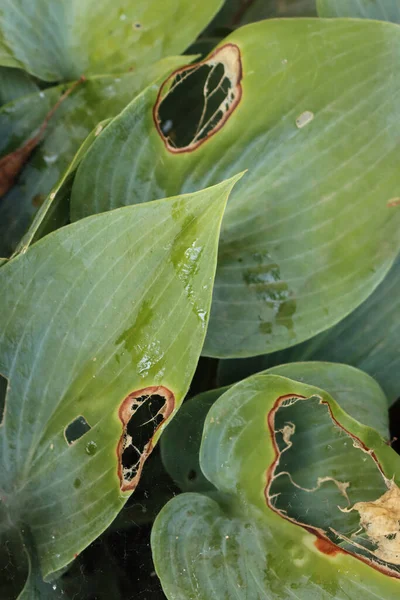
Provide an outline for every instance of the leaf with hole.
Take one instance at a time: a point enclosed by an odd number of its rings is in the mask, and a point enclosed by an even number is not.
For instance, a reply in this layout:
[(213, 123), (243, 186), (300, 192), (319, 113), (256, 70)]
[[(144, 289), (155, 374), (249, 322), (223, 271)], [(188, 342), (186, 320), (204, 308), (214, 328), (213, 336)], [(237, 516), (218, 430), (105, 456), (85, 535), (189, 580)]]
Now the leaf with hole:
[[(337, 401), (341, 408), (358, 421), (375, 428), (385, 439), (389, 440), (388, 402), (379, 385), (372, 378), (361, 371), (342, 364), (318, 362), (301, 362), (273, 367), (263, 373), (278, 375), (324, 389)], [(227, 391), (229, 387), (222, 387), (201, 394), (185, 402), (176, 418), (170, 423), (161, 439), (161, 449), (163, 462), (167, 471), (182, 491), (209, 491), (216, 488), (204, 477), (199, 464), (200, 445), (205, 421), (208, 412), (219, 397)]]
[(61, 81), (77, 79), (82, 75), (95, 75), (141, 69), (170, 54), (178, 54), (186, 49), (208, 23), (222, 4), (222, 0), (194, 0), (189, 4), (183, 0), (165, 0), (161, 3), (154, 0), (101, 0), (30, 0), (13, 0), (2, 3), (0, 10), (0, 65), (20, 67), (39, 78), (48, 81)]
[(73, 220), (119, 206), (198, 189), (216, 182), (241, 169), (248, 168), (248, 174), (234, 190), (223, 221), (211, 320), (203, 353), (211, 357), (246, 356), (275, 351), (303, 341), (335, 324), (367, 298), (390, 269), (400, 245), (400, 212), (389, 203), (399, 193), (398, 142), (400, 131), (400, 31), (397, 26), (382, 22), (303, 19), (263, 21), (234, 31), (204, 62), (176, 71), (161, 87), (151, 86), (124, 110), (93, 145), (78, 170), (71, 196), (71, 216)]
[[(105, 76), (92, 78), (80, 83), (58, 108), (49, 122), (40, 143), (22, 165), (22, 169), (17, 176), (14, 186), (0, 200), (0, 255), (8, 256), (13, 252), (40, 209), (42, 222), (44, 212), (53, 211), (51, 215), (54, 226), (65, 223), (69, 210), (54, 210), (53, 199), (47, 197), (59, 184), (80, 146), (91, 132), (98, 133), (97, 125), (103, 120), (117, 115), (145, 86), (183, 64), (187, 58), (179, 57), (170, 57), (150, 66), (131, 73), (115, 76)], [(72, 87), (69, 85), (52, 87), (40, 92), (23, 97), (3, 107), (0, 111), (0, 152), (3, 157), (13, 152), (23, 145), (35, 135), (48, 113), (56, 104), (63, 92)], [(28, 235), (30, 244), (32, 231)]]
[(177, 600), (248, 597), (255, 600), (296, 598), (326, 600), (363, 597), (367, 600), (395, 600), (400, 594), (399, 513), (399, 457), (375, 431), (350, 417), (329, 394), (319, 388), (273, 374), (258, 374), (232, 387), (215, 402), (206, 418), (200, 453), (200, 467), (215, 489), (206, 494), (186, 493), (171, 500), (156, 519), (152, 533), (153, 558), (167, 598)]
[(17, 531), (25, 529), (30, 532), (44, 579), (64, 567), (110, 524), (138, 483), (145, 462), (166, 423), (178, 408), (188, 388), (203, 344), (211, 301), (220, 225), (228, 195), (238, 176), (216, 186), (194, 194), (166, 199), (145, 205), (128, 207), (86, 219), (50, 234), (0, 269), (1, 302), (0, 372), (9, 381), (0, 436), (2, 448), (2, 467), (0, 471), (1, 522), (2, 537), (6, 539), (8, 523), (14, 523)]

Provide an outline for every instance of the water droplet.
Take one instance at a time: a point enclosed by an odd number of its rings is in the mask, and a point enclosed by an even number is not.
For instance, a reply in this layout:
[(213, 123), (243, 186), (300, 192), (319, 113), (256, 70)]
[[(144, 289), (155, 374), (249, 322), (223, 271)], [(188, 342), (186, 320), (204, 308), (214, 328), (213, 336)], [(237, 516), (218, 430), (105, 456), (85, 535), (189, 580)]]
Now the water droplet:
[(52, 590), (56, 590), (57, 588), (56, 584), (53, 584), (52, 588), (54, 589)]
[(56, 162), (58, 158), (58, 155), (56, 154), (52, 154), (54, 155), (46, 155), (43, 157), (46, 164), (52, 164)]
[(93, 456), (97, 451), (97, 445), (94, 441), (90, 441), (86, 446), (85, 450), (88, 455)]
[(207, 311), (202, 309), (197, 309), (196, 313), (202, 323), (206, 323), (205, 322), (207, 315)]

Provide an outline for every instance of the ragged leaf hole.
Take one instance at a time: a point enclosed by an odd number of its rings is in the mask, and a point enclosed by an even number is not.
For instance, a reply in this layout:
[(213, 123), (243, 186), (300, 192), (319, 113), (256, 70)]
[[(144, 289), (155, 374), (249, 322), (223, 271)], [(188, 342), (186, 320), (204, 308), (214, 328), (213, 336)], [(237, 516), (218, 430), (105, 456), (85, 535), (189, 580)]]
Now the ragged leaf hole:
[(89, 431), (91, 430), (91, 427), (86, 420), (82, 415), (81, 415), (76, 418), (65, 428), (64, 432), (64, 436), (68, 444), (71, 445), (79, 439)]
[[(303, 528), (317, 536), (315, 544), (320, 551), (333, 557), (340, 552), (344, 552), (393, 577), (400, 578), (400, 548), (397, 535), (400, 531), (400, 491), (397, 485), (386, 478), (375, 454), (361, 440), (346, 429), (337, 421), (328, 402), (316, 395), (308, 398), (291, 396), (280, 397), (268, 415), (268, 424), (275, 451), (275, 459), (268, 469), (265, 495), (268, 506), (282, 517)], [(346, 462), (342, 464), (329, 458), (334, 448), (340, 457), (346, 455)], [(358, 479), (361, 469), (369, 485)], [(313, 430), (321, 439), (316, 438), (314, 447)], [(353, 466), (359, 464), (359, 469)]]
[(134, 392), (126, 397), (120, 407), (119, 416), (123, 426), (123, 431), (117, 447), (118, 465), (118, 473), (121, 491), (133, 491), (139, 482), (145, 461), (151, 453), (153, 448), (153, 439), (156, 432), (173, 411), (175, 400), (173, 393), (163, 386), (153, 386)]
[(192, 151), (216, 133), (225, 123), (240, 102), (242, 91), (241, 85), (242, 73), (242, 68), (239, 48), (233, 44), (227, 44), (217, 50), (205, 61), (179, 69), (168, 78), (161, 88), (154, 110), (154, 120), (158, 131), (169, 151), (176, 153)]

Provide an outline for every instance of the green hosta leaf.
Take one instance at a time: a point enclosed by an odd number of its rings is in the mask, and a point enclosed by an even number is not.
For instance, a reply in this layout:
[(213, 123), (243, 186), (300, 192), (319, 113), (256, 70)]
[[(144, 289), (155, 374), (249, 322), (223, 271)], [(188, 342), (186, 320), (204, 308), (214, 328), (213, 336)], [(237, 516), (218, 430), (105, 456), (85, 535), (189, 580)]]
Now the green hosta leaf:
[(30, 531), (38, 553), (44, 578), (65, 566), (111, 523), (138, 482), (144, 461), (157, 441), (165, 423), (179, 406), (187, 390), (203, 344), (210, 306), (220, 224), (227, 197), (238, 176), (219, 185), (195, 194), (124, 209), (86, 219), (51, 234), (0, 269), (1, 304), (0, 371), (9, 381), (4, 420), (0, 430), (0, 443), (3, 447), (0, 474), (0, 494), (4, 516), (0, 525), (3, 530), (11, 522)]
[(69, 595), (65, 595), (62, 583), (52, 583), (43, 581), (40, 569), (40, 564), (34, 542), (29, 532), (23, 531), (22, 537), (24, 545), (24, 550), (27, 556), (29, 572), (26, 582), (21, 592), (18, 596), (18, 600), (68, 600)]
[(349, 417), (327, 393), (317, 388), (274, 375), (260, 374), (238, 384), (222, 395), (209, 412), (205, 424), (199, 464), (207, 478), (218, 490), (205, 495), (190, 493), (179, 496), (168, 503), (157, 518), (152, 533), (152, 548), (156, 569), (168, 598), (176, 600), (209, 600), (213, 598), (267, 600), (294, 598), (324, 600), (350, 598), (397, 600), (400, 592), (400, 563), (397, 537), (399, 533), (399, 482), (400, 458), (376, 432)]
[(15, 100), (21, 97), (38, 91), (38, 87), (30, 76), (23, 71), (18, 69), (0, 67), (0, 106), (7, 103)]
[[(363, 372), (346, 365), (320, 362), (307, 362), (305, 363), (292, 363), (271, 368), (263, 373), (279, 375), (327, 390), (337, 401), (341, 408), (355, 419), (376, 429), (384, 438), (389, 439), (388, 406), (387, 400), (380, 387), (374, 380)], [(199, 395), (185, 402), (178, 415), (169, 425), (161, 439), (162, 459), (168, 472), (182, 491), (207, 491), (215, 487), (204, 477), (199, 465), (200, 446), (204, 423), (207, 413), (219, 397), (230, 388), (222, 387)]]
[(317, 4), (318, 14), (322, 17), (346, 17), (359, 18), (374, 19), (393, 22), (400, 23), (400, 4), (399, 0), (317, 0)]
[(198, 189), (222, 179), (242, 168), (250, 171), (235, 190), (224, 216), (212, 313), (204, 353), (211, 356), (247, 356), (281, 349), (307, 339), (337, 322), (367, 298), (389, 269), (400, 246), (400, 212), (389, 202), (399, 194), (398, 143), (400, 132), (400, 28), (391, 24), (365, 21), (296, 19), (266, 21), (244, 27), (229, 36), (203, 66), (191, 67), (166, 99), (158, 106), (172, 80), (160, 90), (153, 85), (125, 109), (94, 144), (78, 170), (71, 198), (72, 219), (119, 206)]
[(49, 233), (69, 223), (69, 202), (72, 186), (74, 176), (77, 168), (93, 142), (96, 138), (111, 121), (113, 119), (108, 119), (100, 122), (84, 141), (63, 175), (51, 192), (40, 207), (33, 220), (28, 230), (19, 243), (15, 251), (13, 256), (25, 252), (31, 243), (40, 239)]
[(223, 0), (195, 0), (189, 4), (184, 0), (166, 0), (160, 3), (155, 0), (92, 0), (56, 0), (8, 0), (0, 7), (0, 65), (21, 67), (43, 80), (52, 81), (77, 79), (82, 75), (94, 75), (119, 72), (130, 69), (136, 70), (149, 65), (169, 54), (179, 54), (194, 40), (221, 6)]
[[(103, 120), (117, 115), (135, 96), (145, 86), (183, 64), (186, 59), (182, 57), (171, 57), (133, 73), (123, 74), (117, 77), (112, 76), (96, 77), (80, 84), (68, 98), (59, 107), (49, 123), (44, 139), (31, 156), (13, 187), (4, 197), (0, 198), (0, 255), (6, 256), (11, 254), (26, 231), (38, 209), (62, 177), (80, 146), (93, 129)], [(55, 105), (65, 87), (59, 86), (20, 99), (4, 107), (0, 112), (0, 154), (5, 155), (16, 150), (36, 132), (50, 109)]]
[(370, 297), (358, 308), (336, 326), (308, 341), (281, 352), (247, 359), (221, 361), (218, 367), (218, 378), (220, 385), (230, 384), (273, 365), (294, 361), (317, 360), (344, 362), (359, 368), (368, 373), (379, 382), (391, 403), (400, 397), (400, 379), (399, 375), (400, 363), (399, 343), (400, 331), (400, 257), (398, 257), (390, 272)]

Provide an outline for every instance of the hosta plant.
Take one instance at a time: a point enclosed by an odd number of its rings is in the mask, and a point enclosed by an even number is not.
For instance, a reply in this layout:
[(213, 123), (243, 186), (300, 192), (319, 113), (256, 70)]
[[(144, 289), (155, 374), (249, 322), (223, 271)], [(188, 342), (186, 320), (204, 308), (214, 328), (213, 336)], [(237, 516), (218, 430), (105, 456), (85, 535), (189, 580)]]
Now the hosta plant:
[(400, 2), (396, 0), (145, 0), (0, 0), (0, 598), (7, 600), (126, 600), (140, 598), (176, 600), (375, 600), (397, 600), (400, 594), (400, 460), (395, 448), (399, 429), (399, 326), (400, 177), (398, 165), (400, 130)]

